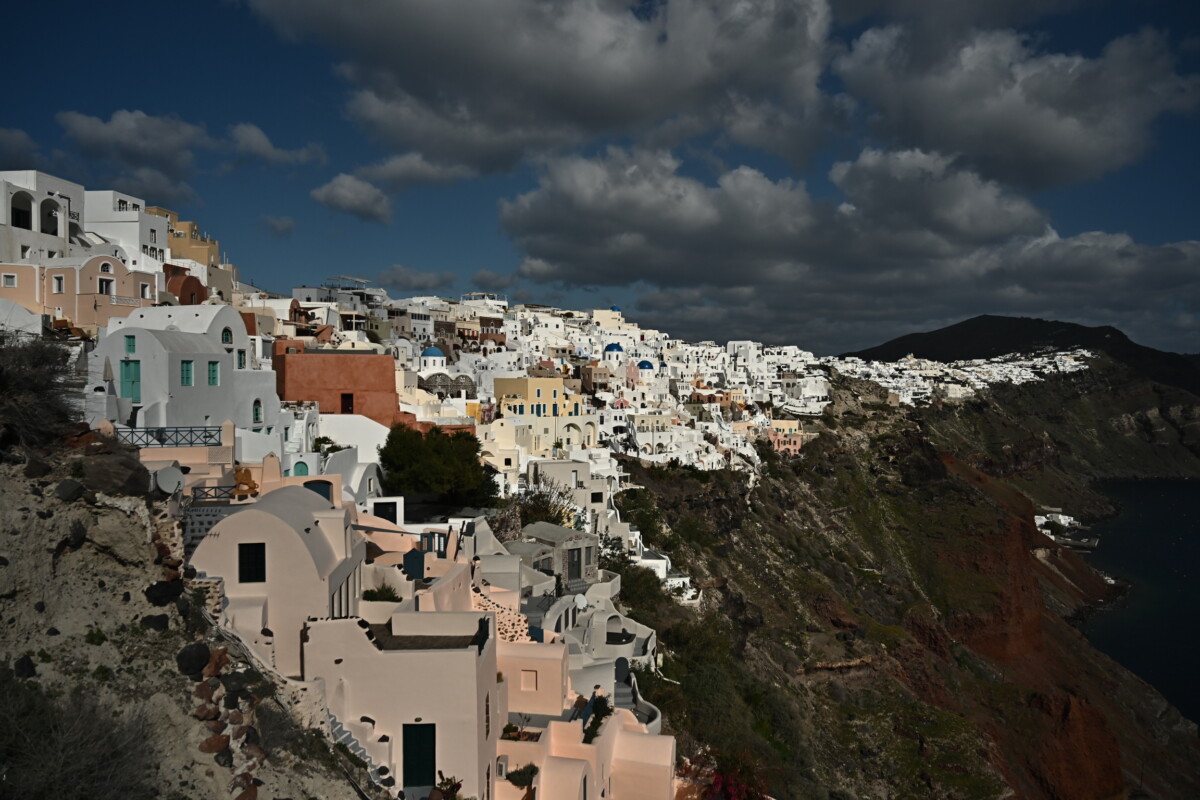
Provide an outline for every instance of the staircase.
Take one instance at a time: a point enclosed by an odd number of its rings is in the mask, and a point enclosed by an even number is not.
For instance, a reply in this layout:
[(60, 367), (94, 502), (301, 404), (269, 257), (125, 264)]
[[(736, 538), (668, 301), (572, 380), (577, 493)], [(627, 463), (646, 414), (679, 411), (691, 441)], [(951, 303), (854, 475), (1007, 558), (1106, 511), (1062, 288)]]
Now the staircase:
[(345, 725), (330, 713), (328, 713), (331, 737), (335, 743), (344, 745), (352, 754), (366, 763), (368, 773), (372, 781), (378, 784), (383, 780), (377, 767), (369, 754), (351, 728), (357, 729), (358, 736), (367, 737), (373, 729), (369, 725), (351, 722)]

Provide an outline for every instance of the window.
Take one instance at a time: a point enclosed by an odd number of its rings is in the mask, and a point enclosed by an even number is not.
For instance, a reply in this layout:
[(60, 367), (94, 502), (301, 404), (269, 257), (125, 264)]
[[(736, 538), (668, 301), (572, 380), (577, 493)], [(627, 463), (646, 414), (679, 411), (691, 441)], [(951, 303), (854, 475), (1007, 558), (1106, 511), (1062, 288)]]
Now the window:
[(262, 404), (260, 400), (256, 399), (253, 401), (252, 412), (252, 419), (253, 423), (258, 424), (262, 423), (263, 419), (263, 415)]
[(108, 262), (104, 262), (100, 264), (100, 273), (112, 273), (112, 264)]
[(490, 706), (490, 692), (485, 695), (485, 707), (484, 711), (485, 723), (485, 740), (490, 738), (491, 721)]
[(2, 283), (3, 288), (17, 288), (17, 276), (14, 274), (3, 274)]
[(149, 234), (149, 238), (151, 243), (157, 243), (157, 231), (154, 229), (150, 229)]
[(104, 295), (113, 295), (113, 290), (114, 280), (111, 278), (100, 278), (98, 281), (98, 293)]
[(124, 352), (127, 354), (132, 354), (136, 353), (136, 336), (132, 335), (124, 335)]
[(208, 364), (208, 386), (219, 386), (219, 362), (211, 361)]
[(222, 331), (221, 336), (221, 340), (222, 344), (228, 345), (233, 343), (233, 332), (229, 327), (225, 327)]
[(237, 350), (237, 369), (246, 369), (246, 350)]
[(585, 548), (585, 558), (584, 562), (585, 566), (589, 566), (594, 563), (595, 553), (595, 548), (590, 546)]
[(542, 391), (539, 387), (536, 391), (536, 397), (540, 399), (542, 395)]
[(65, 289), (65, 280), (64, 276), (53, 276), (53, 293), (59, 294), (60, 293), (64, 293)]
[(117, 211), (128, 211), (128, 202), (123, 199), (119, 199), (117, 203)]
[(190, 387), (194, 385), (194, 362), (191, 360), (184, 360), (180, 362), (180, 386)]
[(591, 492), (591, 503), (598, 504), (603, 502), (603, 492)]
[(22, 245), (20, 249), (20, 256), (23, 261), (28, 258), (32, 249), (30, 245)]
[(552, 398), (557, 399), (558, 395), (558, 391), (559, 390), (556, 389), (552, 390)]
[(238, 543), (238, 563), (239, 583), (258, 583), (265, 582), (265, 543)]
[(151, 299), (150, 288), (150, 284), (146, 283), (140, 283), (140, 297), (143, 299)]

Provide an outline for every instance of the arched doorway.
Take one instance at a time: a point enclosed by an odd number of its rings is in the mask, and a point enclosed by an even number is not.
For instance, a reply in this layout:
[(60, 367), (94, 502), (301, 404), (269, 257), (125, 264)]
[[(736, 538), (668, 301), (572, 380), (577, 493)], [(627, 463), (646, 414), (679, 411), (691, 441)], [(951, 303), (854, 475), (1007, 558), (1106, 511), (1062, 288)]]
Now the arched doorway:
[(16, 192), (11, 198), (9, 220), (12, 227), (27, 230), (33, 230), (33, 203), (32, 196), (26, 192)]
[(40, 232), (44, 234), (54, 235), (58, 235), (59, 231), (59, 224), (60, 206), (55, 200), (49, 199), (44, 199), (40, 206)]

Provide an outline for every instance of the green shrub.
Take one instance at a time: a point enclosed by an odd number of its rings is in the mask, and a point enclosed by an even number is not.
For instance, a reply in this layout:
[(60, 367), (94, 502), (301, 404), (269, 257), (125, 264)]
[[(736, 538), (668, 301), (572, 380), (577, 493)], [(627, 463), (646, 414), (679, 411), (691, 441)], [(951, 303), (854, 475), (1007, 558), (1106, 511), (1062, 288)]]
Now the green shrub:
[(508, 772), (507, 779), (510, 783), (518, 788), (526, 788), (532, 785), (533, 779), (538, 773), (538, 768), (534, 763), (529, 763), (522, 767)]
[(363, 592), (363, 600), (367, 601), (390, 602), (400, 602), (402, 599), (393, 587), (386, 584), (382, 584), (373, 589), (368, 589)]
[(100, 645), (107, 641), (107, 636), (98, 628), (92, 628), (87, 631), (84, 638), (86, 643), (96, 646)]

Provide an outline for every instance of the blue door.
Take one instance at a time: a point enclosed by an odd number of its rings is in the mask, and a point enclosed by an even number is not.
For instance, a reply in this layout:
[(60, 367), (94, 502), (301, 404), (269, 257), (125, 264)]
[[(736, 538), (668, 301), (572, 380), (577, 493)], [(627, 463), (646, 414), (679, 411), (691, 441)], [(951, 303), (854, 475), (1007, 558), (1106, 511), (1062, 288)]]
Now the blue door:
[(120, 396), (130, 399), (135, 403), (141, 403), (140, 360), (125, 360), (120, 362), (120, 379), (121, 383)]
[(403, 724), (403, 781), (405, 787), (433, 787), (436, 781), (435, 740), (436, 725), (432, 724)]

